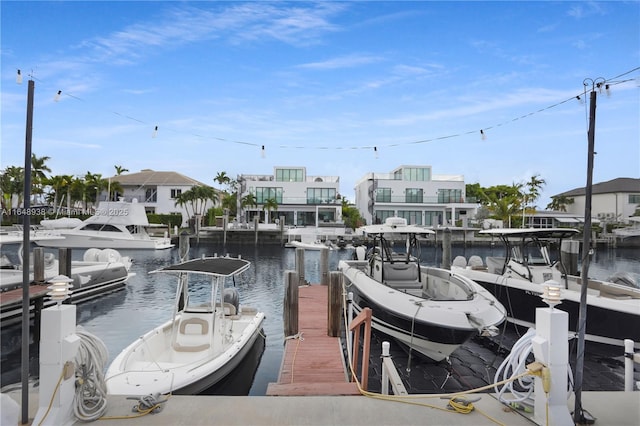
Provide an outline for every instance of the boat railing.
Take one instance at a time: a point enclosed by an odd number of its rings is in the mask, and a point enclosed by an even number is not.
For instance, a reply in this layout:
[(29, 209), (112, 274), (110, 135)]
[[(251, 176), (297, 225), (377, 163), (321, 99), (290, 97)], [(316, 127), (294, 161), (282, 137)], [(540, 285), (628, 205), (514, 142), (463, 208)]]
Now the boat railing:
[[(369, 308), (364, 308), (349, 324), (349, 331), (354, 332), (353, 339), (351, 365), (350, 365), (352, 374), (356, 375), (357, 366), (359, 362), (360, 339), (362, 326), (364, 327), (362, 350), (363, 351), (362, 358), (361, 375), (360, 382), (362, 389), (367, 390), (368, 384), (369, 357), (370, 353), (372, 310)], [(357, 377), (352, 378), (357, 379)]]
[(624, 342), (625, 351), (624, 355), (625, 359), (625, 391), (634, 391), (634, 389), (640, 389), (640, 382), (636, 382), (634, 378), (634, 364), (640, 364), (640, 353), (634, 353), (635, 342), (630, 339), (625, 339)]

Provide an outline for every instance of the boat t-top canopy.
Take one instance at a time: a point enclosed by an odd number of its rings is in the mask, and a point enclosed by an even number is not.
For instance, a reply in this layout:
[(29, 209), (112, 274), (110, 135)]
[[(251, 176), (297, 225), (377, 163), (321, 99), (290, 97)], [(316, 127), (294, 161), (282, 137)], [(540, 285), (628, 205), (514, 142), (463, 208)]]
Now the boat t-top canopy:
[(250, 266), (250, 262), (241, 258), (221, 257), (203, 257), (168, 266), (151, 272), (154, 273), (158, 272), (179, 273), (193, 273), (217, 276), (218, 277), (227, 277), (236, 275), (247, 270)]
[(397, 217), (390, 217), (386, 219), (384, 224), (368, 225), (360, 228), (361, 231), (366, 234), (434, 234), (435, 232), (429, 229), (424, 228), (412, 225), (408, 225), (406, 219)]
[(494, 235), (503, 238), (511, 237), (524, 238), (547, 238), (562, 239), (571, 237), (578, 234), (580, 231), (573, 228), (494, 228), (480, 231), (481, 234), (485, 234)]

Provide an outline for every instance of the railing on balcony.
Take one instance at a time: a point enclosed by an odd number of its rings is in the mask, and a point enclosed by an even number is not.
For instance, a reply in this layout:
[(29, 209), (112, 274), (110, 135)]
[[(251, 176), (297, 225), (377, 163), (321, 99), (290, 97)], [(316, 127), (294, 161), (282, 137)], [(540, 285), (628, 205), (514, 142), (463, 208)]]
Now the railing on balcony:
[(454, 197), (439, 198), (438, 196), (408, 197), (403, 196), (393, 196), (389, 197), (376, 197), (375, 203), (378, 204), (441, 204), (468, 203), (476, 204), (477, 202), (475, 197)]

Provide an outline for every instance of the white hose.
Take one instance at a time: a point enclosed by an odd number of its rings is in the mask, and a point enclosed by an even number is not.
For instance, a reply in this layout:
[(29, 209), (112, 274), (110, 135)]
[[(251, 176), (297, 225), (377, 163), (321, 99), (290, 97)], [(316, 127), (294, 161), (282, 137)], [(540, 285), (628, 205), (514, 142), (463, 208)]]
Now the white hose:
[(76, 388), (74, 412), (78, 419), (84, 421), (91, 421), (96, 420), (103, 416), (107, 407), (107, 389), (103, 373), (105, 365), (108, 359), (108, 352), (105, 344), (99, 338), (78, 326), (76, 333), (80, 338), (80, 345), (75, 359), (76, 381)]
[[(532, 351), (532, 340), (536, 333), (535, 329), (531, 328), (513, 345), (510, 353), (504, 360), (497, 370), (494, 379), (494, 383), (500, 382), (522, 373), (526, 370), (527, 360)], [(510, 381), (500, 388), (496, 387), (496, 395), (499, 401), (508, 404), (523, 402), (533, 405), (534, 380), (532, 376), (525, 376), (515, 381)], [(514, 398), (508, 398), (504, 393), (510, 393)], [(519, 384), (519, 389), (514, 388), (514, 383)]]

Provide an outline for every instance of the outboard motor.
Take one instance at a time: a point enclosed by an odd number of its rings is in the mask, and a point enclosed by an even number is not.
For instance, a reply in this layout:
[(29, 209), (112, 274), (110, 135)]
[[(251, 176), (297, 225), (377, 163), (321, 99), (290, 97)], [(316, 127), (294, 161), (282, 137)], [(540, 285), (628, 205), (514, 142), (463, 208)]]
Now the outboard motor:
[(237, 313), (238, 311), (239, 314), (239, 299), (240, 299), (238, 290), (235, 288), (225, 288), (223, 294), (223, 301), (224, 303), (228, 303), (234, 306)]

